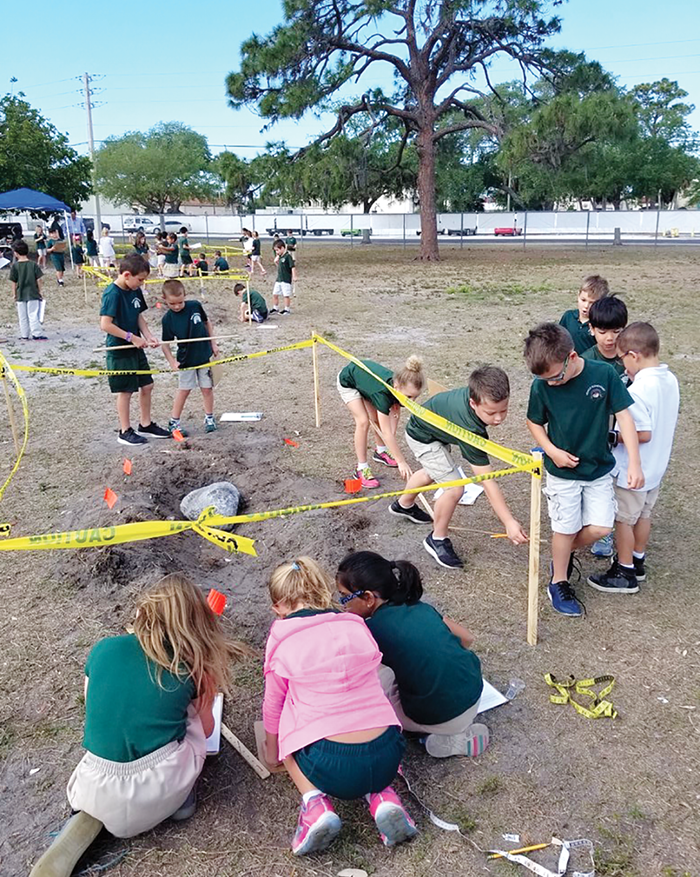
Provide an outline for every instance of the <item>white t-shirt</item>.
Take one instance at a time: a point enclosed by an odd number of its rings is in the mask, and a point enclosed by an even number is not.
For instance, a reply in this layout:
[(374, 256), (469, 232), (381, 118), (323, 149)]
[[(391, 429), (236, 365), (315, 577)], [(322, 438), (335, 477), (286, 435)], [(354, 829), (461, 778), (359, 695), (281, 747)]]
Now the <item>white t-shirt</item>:
[[(632, 415), (638, 432), (651, 431), (651, 441), (640, 444), (641, 465), (645, 478), (644, 492), (659, 486), (669, 462), (679, 410), (680, 399), (678, 381), (665, 363), (655, 367), (645, 368), (638, 372), (628, 389), (635, 403), (628, 409)], [(619, 487), (627, 488), (628, 453), (626, 448), (621, 444), (612, 450), (617, 464), (613, 472)]]
[(114, 246), (111, 237), (107, 236), (101, 236), (99, 240), (98, 249), (100, 256), (107, 257), (113, 258), (115, 254)]

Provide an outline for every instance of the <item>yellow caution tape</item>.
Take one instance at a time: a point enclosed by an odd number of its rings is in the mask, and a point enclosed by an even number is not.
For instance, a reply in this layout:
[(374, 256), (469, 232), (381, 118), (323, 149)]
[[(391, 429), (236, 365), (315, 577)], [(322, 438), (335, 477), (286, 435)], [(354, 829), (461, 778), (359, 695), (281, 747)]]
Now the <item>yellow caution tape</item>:
[(469, 431), (452, 423), (441, 416), (424, 408), (398, 391), (375, 374), (360, 360), (318, 335), (314, 333), (313, 337), (316, 342), (322, 343), (369, 374), (393, 394), (400, 404), (417, 417), (459, 440), (474, 447), (478, 448), (494, 457), (512, 465), (523, 467), (537, 477), (541, 477), (540, 465), (530, 454), (515, 451)]
[[(41, 367), (19, 364), (8, 364), (8, 370), (41, 373), (45, 374), (90, 377), (125, 375), (142, 375), (173, 374), (173, 369), (131, 370), (85, 369), (77, 369), (54, 367)], [(247, 354), (239, 354), (215, 360), (196, 366), (179, 369), (179, 372), (208, 368), (214, 365), (223, 365), (261, 357), (276, 353), (310, 347), (313, 343), (312, 338), (296, 343)]]
[[(22, 408), (24, 423), (24, 437), (18, 455), (12, 468), (7, 478), (0, 488), (0, 499), (17, 471), (26, 449), (29, 435), (29, 411), (25, 393), (19, 382), (14, 374), (10, 365), (0, 351), (0, 377), (4, 380), (9, 380), (15, 389), (20, 400)], [(1, 525), (8, 527), (5, 532), (9, 532), (9, 525)], [(0, 533), (4, 532), (0, 527)]]
[(524, 471), (528, 471), (527, 467), (513, 467), (463, 479), (420, 487), (409, 490), (404, 489), (348, 499), (330, 501), (256, 513), (226, 517), (217, 515), (212, 507), (207, 508), (195, 522), (185, 521), (161, 521), (137, 522), (109, 527), (94, 528), (16, 538), (0, 542), (0, 551), (7, 551), (90, 548), (157, 538), (191, 530), (216, 545), (230, 552), (234, 551), (257, 556), (254, 546), (254, 540), (216, 529), (223, 525), (258, 522), (314, 510), (334, 508), (398, 496), (454, 487), (491, 480)]
[[(595, 719), (605, 717), (615, 719), (618, 714), (611, 701), (605, 699), (613, 689), (616, 679), (610, 675), (604, 675), (580, 680), (576, 680), (574, 676), (570, 676), (564, 681), (557, 680), (552, 674), (545, 674), (544, 678), (547, 685), (554, 688), (559, 694), (550, 694), (550, 702), (561, 705), (570, 703), (578, 713), (589, 719)], [(574, 693), (589, 698), (592, 702), (589, 707), (579, 703), (573, 698)], [(597, 693), (591, 689), (599, 684), (605, 686)]]

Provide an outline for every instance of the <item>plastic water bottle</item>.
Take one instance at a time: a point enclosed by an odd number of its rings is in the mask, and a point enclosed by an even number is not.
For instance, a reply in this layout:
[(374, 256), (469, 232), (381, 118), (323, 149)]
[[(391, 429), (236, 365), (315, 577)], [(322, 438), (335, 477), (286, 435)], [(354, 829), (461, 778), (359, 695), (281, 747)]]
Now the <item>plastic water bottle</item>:
[(509, 701), (513, 700), (516, 696), (524, 690), (526, 686), (524, 681), (518, 678), (512, 678), (509, 682), (508, 688), (505, 694), (506, 699)]

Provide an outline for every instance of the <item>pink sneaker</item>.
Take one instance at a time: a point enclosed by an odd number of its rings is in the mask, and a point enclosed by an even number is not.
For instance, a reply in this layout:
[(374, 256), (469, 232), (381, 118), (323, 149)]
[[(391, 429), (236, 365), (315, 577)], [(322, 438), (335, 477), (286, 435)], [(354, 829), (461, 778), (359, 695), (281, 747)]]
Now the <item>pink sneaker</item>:
[(394, 459), (387, 451), (375, 451), (373, 455), (373, 461), (380, 463), (392, 468), (397, 468), (398, 466), (397, 462)]
[(398, 796), (390, 786), (379, 793), (373, 793), (368, 796), (370, 812), (375, 821), (383, 842), (385, 846), (390, 847), (407, 840), (417, 834), (417, 827), (403, 806)]
[(324, 850), (328, 847), (338, 834), (341, 828), (341, 820), (335, 812), (329, 799), (326, 795), (320, 794), (312, 797), (307, 804), (302, 803), (299, 814), (297, 827), (292, 842), (292, 851), (294, 855), (299, 856)]
[(374, 477), (369, 467), (366, 467), (361, 470), (357, 469), (356, 472), (356, 477), (361, 480), (361, 486), (364, 488), (376, 488), (380, 486), (380, 482)]

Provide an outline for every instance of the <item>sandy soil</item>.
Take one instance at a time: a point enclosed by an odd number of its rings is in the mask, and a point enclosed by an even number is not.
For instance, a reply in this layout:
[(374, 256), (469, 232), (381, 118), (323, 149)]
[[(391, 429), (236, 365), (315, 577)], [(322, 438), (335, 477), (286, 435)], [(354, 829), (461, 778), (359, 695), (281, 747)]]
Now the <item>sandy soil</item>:
[[(299, 253), (300, 295), (292, 317), (276, 319), (277, 330), (238, 325), (230, 283), (209, 282), (206, 307), (219, 330), (237, 336), (222, 345), (226, 353), (249, 352), (300, 340), (314, 329), (354, 353), (397, 367), (410, 352), (420, 353), (431, 376), (449, 386), (462, 385), (475, 364), (490, 360), (508, 369), (513, 389), (510, 417), (491, 437), (514, 448), (530, 449), (524, 418), (529, 378), (521, 357), (522, 337), (531, 325), (574, 305), (576, 287), (585, 274), (600, 271), (625, 298), (633, 319), (648, 319), (659, 328), (665, 359), (680, 378), (684, 405), (672, 462), (661, 497), (649, 552), (649, 578), (637, 597), (615, 599), (579, 585), (589, 613), (580, 622), (561, 618), (542, 606), (538, 647), (525, 645), (527, 552), (484, 535), (499, 528), (484, 497), (457, 512), (454, 544), (467, 562), (462, 574), (436, 567), (421, 547), (421, 533), (386, 514), (386, 500), (347, 510), (321, 511), (241, 527), (239, 532), (256, 539), (259, 557), (229, 556), (192, 533), (107, 549), (1, 554), (0, 578), (4, 611), (0, 615), (0, 874), (24, 875), (66, 817), (65, 783), (81, 753), (82, 667), (92, 643), (128, 624), (134, 594), (167, 571), (183, 570), (207, 588), (213, 585), (230, 596), (224, 624), (260, 651), (270, 620), (264, 582), (280, 560), (306, 552), (333, 568), (348, 550), (369, 547), (419, 565), (430, 600), (475, 631), (486, 678), (503, 689), (513, 675), (525, 680), (526, 690), (513, 702), (486, 715), (493, 743), (480, 759), (434, 762), (411, 743), (405, 769), (419, 794), (439, 816), (460, 824), (469, 841), (435, 827), (405, 795), (422, 831), (416, 840), (393, 852), (383, 849), (363, 805), (338, 803), (345, 830), (327, 853), (298, 862), (288, 852), (299, 800), (284, 775), (261, 782), (231, 749), (208, 761), (200, 785), (198, 814), (187, 824), (168, 823), (130, 842), (103, 837), (80, 868), (103, 864), (124, 877), (211, 877), (215, 875), (333, 875), (350, 866), (378, 875), (462, 875), (516, 873), (514, 866), (488, 862), (479, 850), (500, 844), (502, 832), (518, 832), (526, 843), (558, 837), (594, 840), (598, 875), (679, 877), (698, 873), (700, 678), (700, 629), (694, 570), (698, 564), (698, 476), (688, 461), (698, 458), (697, 321), (695, 302), (700, 272), (692, 250), (463, 248), (446, 245), (441, 264), (423, 266), (394, 247), (307, 247)], [(216, 411), (264, 410), (260, 424), (223, 424), (216, 435), (204, 435), (198, 400), (192, 397), (185, 415), (193, 435), (183, 446), (158, 441), (133, 454), (133, 475), (125, 479), (115, 413), (105, 380), (18, 374), (31, 406), (31, 437), (26, 459), (0, 506), (0, 521), (12, 522), (14, 536), (153, 518), (179, 518), (180, 496), (196, 486), (226, 477), (239, 485), (249, 511), (338, 498), (354, 463), (351, 421), (333, 386), (342, 360), (321, 348), (322, 429), (314, 428), (311, 352), (295, 351), (230, 366), (216, 393)], [(62, 291), (47, 274), (47, 342), (20, 343), (5, 270), (0, 277), (0, 331), (3, 353), (13, 362), (82, 367), (99, 364), (98, 290), (70, 278)], [(620, 718), (592, 722), (549, 702), (545, 674), (586, 676), (612, 672), (618, 681), (612, 696)], [(225, 720), (250, 746), (263, 692), (258, 657), (237, 668)], [(528, 520), (529, 479), (517, 475), (502, 485), (518, 517)], [(156, 377), (154, 417), (167, 423), (175, 378)], [(0, 417), (0, 476), (5, 477), (13, 455), (5, 414)], [(111, 512), (101, 500), (106, 485), (121, 497)], [(602, 561), (583, 555), (584, 573), (605, 568)], [(398, 488), (398, 474), (382, 470), (382, 487)], [(548, 565), (547, 522), (543, 519), (543, 569)], [(537, 859), (553, 868), (555, 855), (546, 850)], [(265, 295), (270, 280), (256, 284)]]

